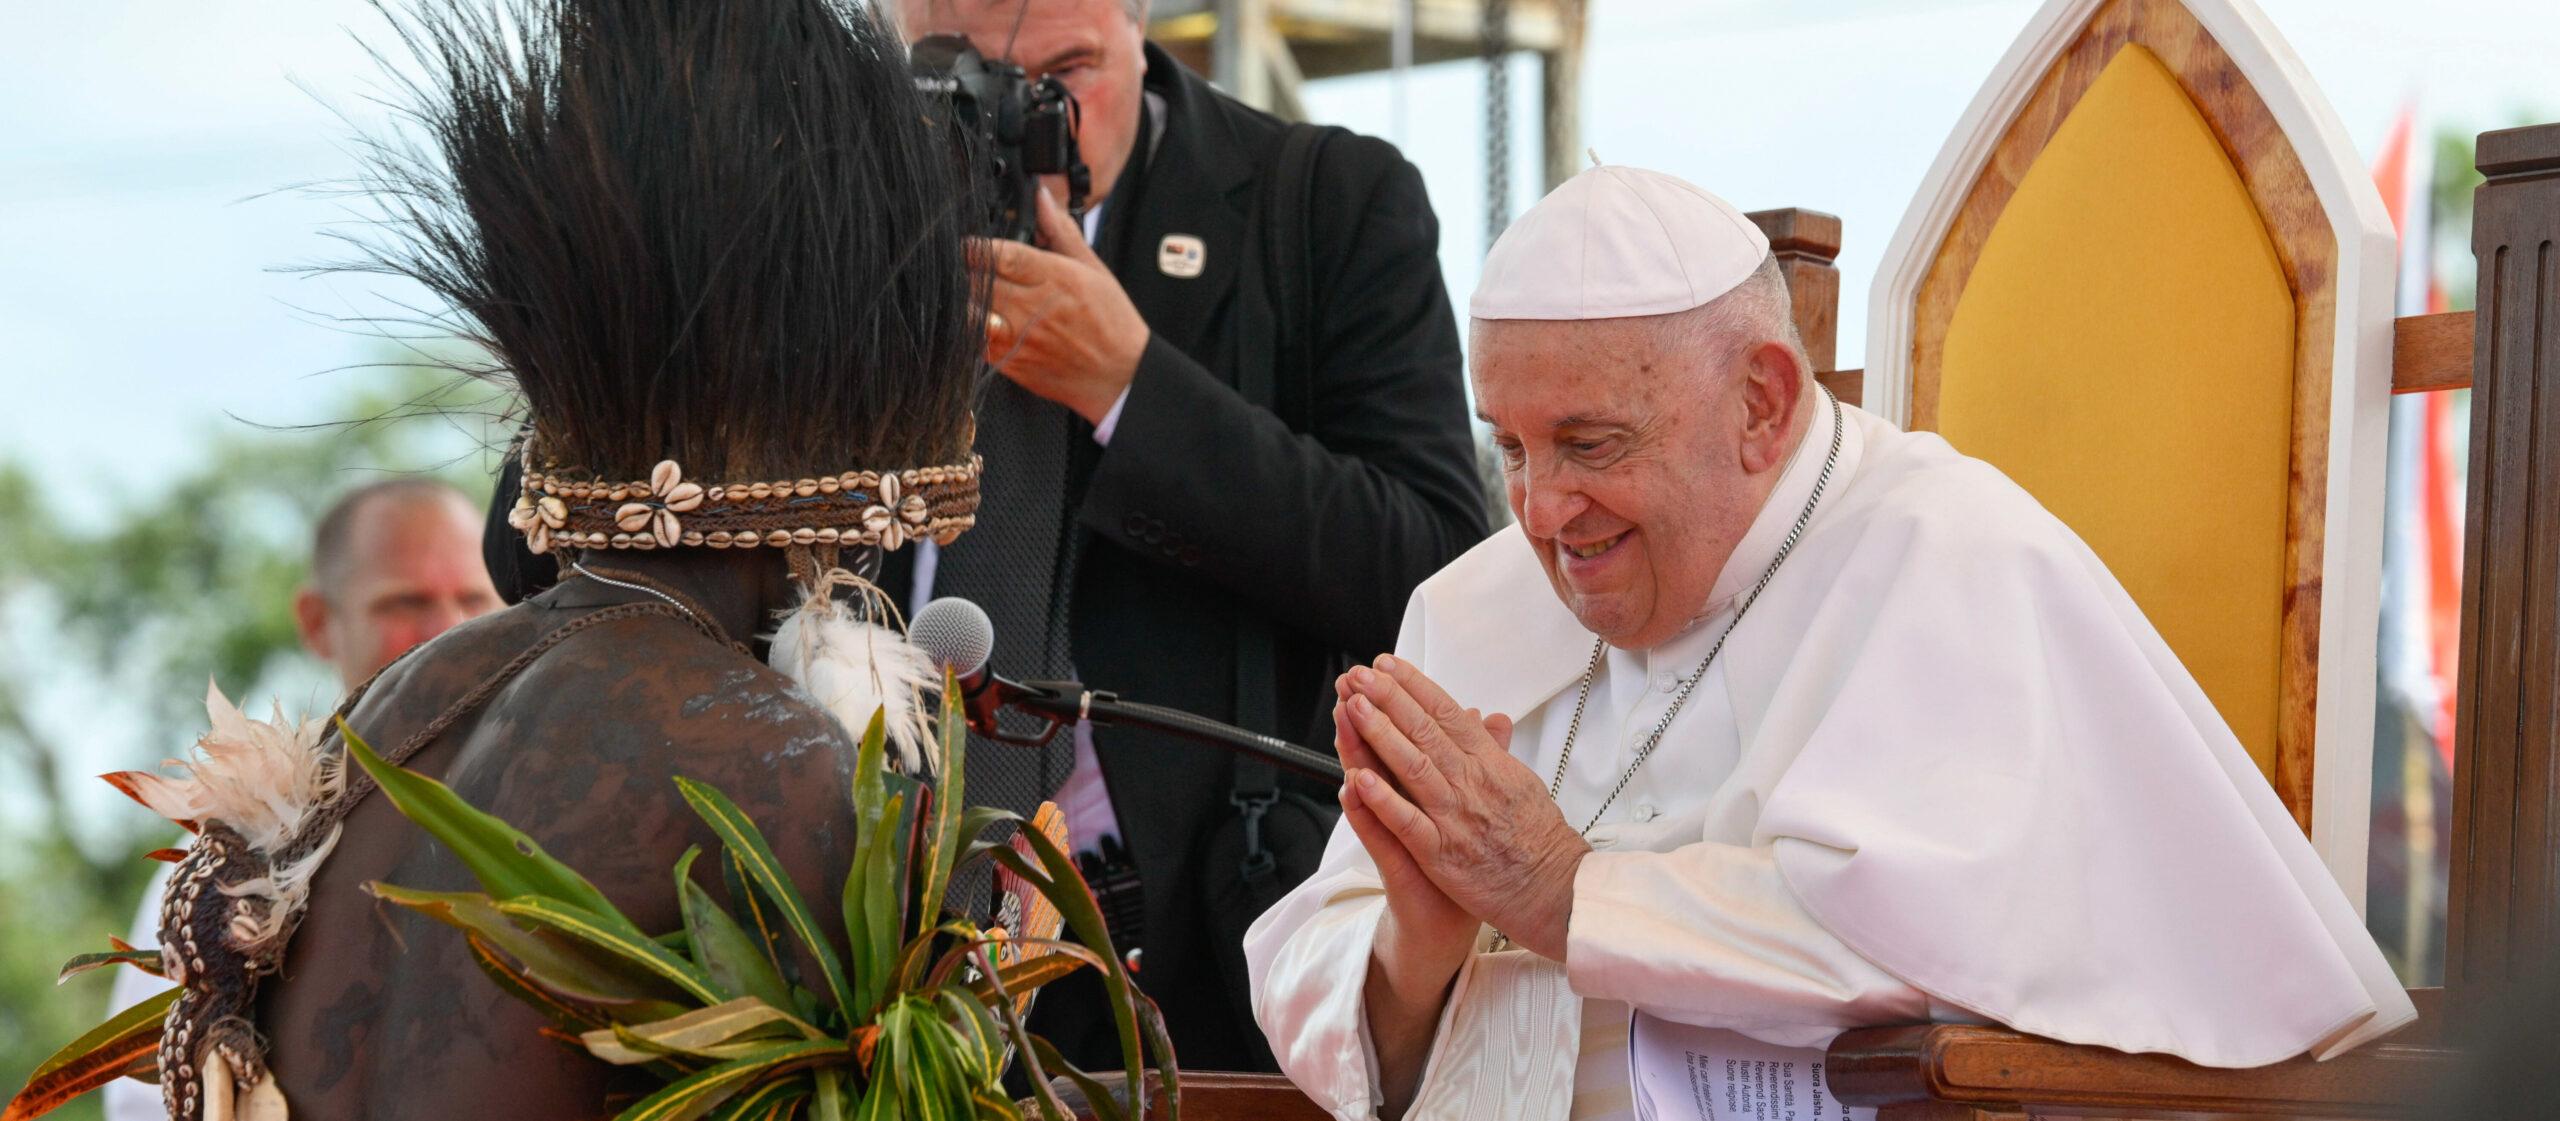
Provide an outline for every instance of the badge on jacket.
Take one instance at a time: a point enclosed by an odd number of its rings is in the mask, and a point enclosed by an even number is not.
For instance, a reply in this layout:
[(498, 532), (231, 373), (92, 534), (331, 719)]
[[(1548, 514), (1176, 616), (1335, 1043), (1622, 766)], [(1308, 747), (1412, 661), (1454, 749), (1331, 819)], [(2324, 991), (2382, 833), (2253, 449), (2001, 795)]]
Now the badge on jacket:
[(1195, 278), (1201, 275), (1205, 266), (1205, 247), (1200, 238), (1192, 235), (1175, 233), (1166, 235), (1159, 245), (1159, 270), (1167, 276), (1184, 279)]

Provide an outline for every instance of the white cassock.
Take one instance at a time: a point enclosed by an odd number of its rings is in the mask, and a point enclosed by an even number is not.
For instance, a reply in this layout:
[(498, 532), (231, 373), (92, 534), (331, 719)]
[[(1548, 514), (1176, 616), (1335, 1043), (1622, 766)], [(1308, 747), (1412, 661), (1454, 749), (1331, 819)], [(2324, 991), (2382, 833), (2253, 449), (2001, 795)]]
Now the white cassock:
[[(1627, 1009), (1803, 1048), (1823, 1045), (1845, 1027), (1926, 1020), (1995, 1022), (2043, 1036), (2236, 1068), (2341, 1051), (2413, 1020), (2415, 1010), (2341, 891), (2207, 698), (2092, 552), (1996, 469), (1848, 407), (1838, 464), (1800, 542), (1737, 629), (1733, 611), (1801, 513), (1831, 440), (1831, 409), (1817, 400), (1816, 421), (1718, 581), (1706, 616), (1688, 632), (1648, 652), (1607, 651), (1558, 798), (1573, 827), (1588, 821), (1718, 635), (1735, 632), (1657, 748), (1601, 818), (1574, 886), (1566, 966), (1517, 949), (1488, 953), (1489, 931), (1451, 989), (1412, 1117), (1543, 1120), (1627, 1115)], [(1593, 640), (1559, 601), (1517, 527), (1500, 532), (1419, 588), (1396, 650), (1467, 706), (1516, 715), (1513, 751), (1543, 779), (1553, 775)], [(1373, 863), (1347, 826), (1337, 828), (1318, 871), (1253, 925), (1246, 943), (1255, 1014), (1289, 1077), (1338, 1118), (1371, 1117), (1377, 1093), (1361, 995), (1384, 894)]]

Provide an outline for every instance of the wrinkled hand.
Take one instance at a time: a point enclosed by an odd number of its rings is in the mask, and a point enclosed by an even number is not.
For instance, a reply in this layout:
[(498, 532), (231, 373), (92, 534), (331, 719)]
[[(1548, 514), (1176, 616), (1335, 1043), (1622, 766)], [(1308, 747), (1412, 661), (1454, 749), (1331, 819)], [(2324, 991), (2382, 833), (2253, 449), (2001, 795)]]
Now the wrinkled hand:
[(1477, 717), (1404, 660), (1385, 655), (1371, 668), (1356, 668), (1343, 677), (1351, 693), (1344, 707), (1350, 729), (1386, 774), (1364, 765), (1349, 780), (1353, 795), (1401, 846), (1413, 862), (1456, 906), (1498, 928), (1523, 948), (1563, 962), (1575, 871), (1591, 848), (1561, 815), (1542, 780), (1508, 753), (1508, 720)]
[(974, 239), (970, 245), (973, 264), (993, 274), (985, 349), (988, 362), (1030, 392), (1061, 404), (1097, 425), (1131, 383), (1151, 331), (1114, 276), (1086, 243), (1076, 222), (1044, 187), (1037, 198), (1041, 247), (1006, 240)]
[(1373, 941), (1372, 958), (1386, 983), (1404, 1000), (1437, 1002), (1438, 996), (1471, 951), (1480, 921), (1449, 898), (1423, 871), (1401, 840), (1378, 819), (1362, 791), (1358, 775), (1378, 772), (1382, 766), (1350, 722), (1349, 699), (1354, 695), (1348, 674), (1336, 679), (1337, 702), (1333, 709), (1336, 750), (1346, 769), (1346, 781), (1339, 796), (1345, 819), (1377, 865), (1386, 892), (1387, 912)]

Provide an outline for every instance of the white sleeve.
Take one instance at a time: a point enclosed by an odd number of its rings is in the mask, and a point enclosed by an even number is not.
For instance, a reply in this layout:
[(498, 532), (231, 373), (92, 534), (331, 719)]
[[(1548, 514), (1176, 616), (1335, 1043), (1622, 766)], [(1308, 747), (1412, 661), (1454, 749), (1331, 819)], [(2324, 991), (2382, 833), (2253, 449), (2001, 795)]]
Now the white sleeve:
[[(120, 1078), (104, 1086), (102, 1093), (105, 1121), (165, 1121), (166, 1111), (159, 1087), (131, 1078)], [(138, 948), (151, 949), (159, 947), (160, 902), (175, 866), (163, 865), (155, 874), (142, 897), (127, 941)], [(167, 981), (131, 967), (116, 967), (108, 1013), (118, 1013), (173, 986)]]
[(1337, 824), (1318, 870), (1248, 928), (1245, 945), (1253, 1011), (1281, 1067), (1301, 1091), (1341, 1121), (1365, 1121), (1375, 1114), (1376, 1074), (1365, 1023), (1364, 994), (1372, 941), (1385, 907), (1385, 895), (1375, 865), (1347, 825)]
[[(1380, 1095), (1374, 1050), (1365, 1020), (1365, 987), (1374, 936), (1386, 908), (1383, 881), (1373, 860), (1346, 822), (1337, 821), (1317, 870), (1250, 925), (1244, 945), (1253, 1013), (1282, 1070), (1302, 1092), (1341, 1121), (1366, 1121), (1374, 1116)], [(1424, 598), (1418, 590), (1409, 602), (1396, 650), (1400, 657), (1420, 658)]]
[(1820, 1046), (1846, 1027), (1930, 1020), (1931, 999), (1857, 953), (1815, 921), (1788, 887), (1770, 849), (1697, 842), (1668, 852), (1594, 853), (1585, 858), (1576, 876), (1568, 934), (1567, 975), (1574, 991), (1587, 999), (1619, 1000), (1662, 1019), (1739, 1031), (1785, 1046)]

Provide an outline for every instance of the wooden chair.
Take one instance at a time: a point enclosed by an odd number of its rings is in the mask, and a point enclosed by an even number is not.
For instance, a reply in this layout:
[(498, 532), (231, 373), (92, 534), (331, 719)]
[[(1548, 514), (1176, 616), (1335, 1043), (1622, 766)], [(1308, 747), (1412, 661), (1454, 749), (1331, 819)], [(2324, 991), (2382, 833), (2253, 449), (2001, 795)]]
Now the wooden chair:
[[(2289, 336), (2221, 368), (2259, 398), (2260, 421), (2282, 403), (2284, 429), (2260, 423), (2253, 438), (2278, 438), (2282, 499), (2271, 516), (2262, 493), (2252, 516), (2279, 523), (2274, 625), (2256, 624), (2277, 653), (2258, 662), (2261, 763), (2335, 871), (2360, 897), (2371, 699), (2381, 410), (2387, 392), (2474, 389), (2466, 524), (2447, 985), (2412, 991), (2420, 1022), (2389, 1039), (2334, 1060), (2226, 1071), (1967, 1025), (1918, 1025), (1849, 1031), (1829, 1047), (1828, 1078), (1842, 1102), (1879, 1109), (1881, 1121), (2016, 1121), (2028, 1117), (2425, 1117), (2490, 998), (2560, 961), (2560, 515), (2560, 123), (2482, 134), (2473, 232), (2479, 311), (2390, 319), (2391, 255), (2362, 179), (2282, 47), (2241, 0), (2055, 0), (2008, 58), (1929, 181), (1946, 199), (1916, 204), (1877, 278), (1867, 368), (1834, 369), (1841, 221), (1806, 209), (1753, 213), (1790, 278), (1799, 328), (1822, 381), (1845, 399), (1951, 437), (2029, 481), (2038, 478), (2037, 445), (1963, 427), (1991, 384), (2006, 392), (2052, 392), (2027, 382), (1982, 383), (1987, 362), (2036, 347), (2035, 324), (2013, 320), (2058, 298), (2007, 276), (2004, 217), (2032, 233), (2076, 212), (2042, 195), (2039, 156), (2072, 158), (2072, 111), (2099, 89), (2098, 112), (2159, 123), (2166, 91), (2185, 97), (2239, 189), (2224, 181), (2207, 218), (2228, 228), (2250, 216), (2264, 228), (2264, 259), (2207, 256), (2241, 275), (2224, 279)], [(1315, 1119), (1323, 1114), (1277, 1076), (1198, 1072), (1185, 1076), (1190, 1117)], [(2184, 175), (2214, 170), (2189, 121)], [(2175, 378), (2179, 372), (2127, 361), (2105, 367), (2117, 377)]]
[(2053, 0), (2032, 20), (1954, 130), (1887, 250), (1875, 284), (1864, 387), (1867, 407), (2001, 468), (2080, 534), (2115, 573), (2216, 704), (2353, 900), (2363, 900), (2396, 239), (2378, 193), (2322, 98), (2249, 0)]
[[(2560, 517), (2560, 269), (2560, 125), (2483, 134), (2474, 228), (2480, 314), (2378, 317), (2390, 272), (2352, 166), (2281, 45), (2241, 0), (2059, 0), (2047, 7), (1968, 115), (1887, 254), (1875, 288), (1868, 368), (1822, 375), (1837, 390), (1913, 427), (1933, 429), (2015, 474), (2107, 556), (2250, 745), (2351, 896), (2361, 898), (2378, 541), (2373, 515), (2382, 392), (2475, 388), (2465, 554), (2448, 987), (2413, 991), (2421, 1022), (2393, 1038), (2339, 1059), (2236, 1071), (2063, 1044), (1997, 1029), (1931, 1025), (1851, 1031), (1831, 1045), (1828, 1072), (1843, 1102), (1880, 1108), (1883, 1121), (1987, 1121), (2031, 1116), (2420, 1116), (2463, 1057), (2450, 1042), (2469, 1034), (2488, 996), (2540, 972), (2560, 948), (2560, 765)], [(2084, 387), (2026, 360), (2045, 353), (2091, 357), (2105, 374), (2159, 386), (2193, 415), (2228, 390), (2256, 396), (2259, 420), (2223, 431), (2283, 442), (2282, 571), (2254, 610), (2276, 604), (2278, 655), (2262, 664), (2196, 656), (2209, 631), (2178, 632), (2178, 597), (2223, 573), (2262, 572), (2228, 556), (2161, 557), (2112, 537), (2123, 514), (2072, 490), (2140, 483), (2080, 459), (1988, 401), (1996, 388), (2045, 411)], [(2218, 306), (2185, 309), (2202, 328), (2188, 338), (2232, 349), (2201, 384), (2143, 354), (2096, 354), (2105, 316), (2149, 316), (2170, 339), (2181, 329), (2139, 309), (2143, 279), (2106, 275), (2092, 261), (2032, 280), (2036, 258), (2064, 244), (2123, 252), (2122, 227), (2073, 242), (2054, 233), (2065, 221), (2125, 221), (2063, 191), (2110, 160), (2090, 147), (2089, 124), (2138, 125), (2160, 167), (2111, 169), (2153, 187), (2184, 180), (2203, 198), (2199, 223), (2243, 232), (2253, 211), (2274, 261), (2202, 245)], [(2193, 455), (2214, 478), (2234, 465), (2218, 451), (2134, 439), (2112, 455)], [(2251, 458), (2254, 532), (2266, 533), (2269, 463)], [(2270, 346), (2262, 317), (2288, 317), (2291, 347)], [(2176, 120), (2170, 91), (2187, 100), (2203, 132)], [(2239, 684), (2268, 691), (2274, 703), (2234, 703)], [(2217, 147), (2236, 182), (2212, 182)], [(2096, 398), (2126, 411), (2141, 407), (2101, 388)]]

